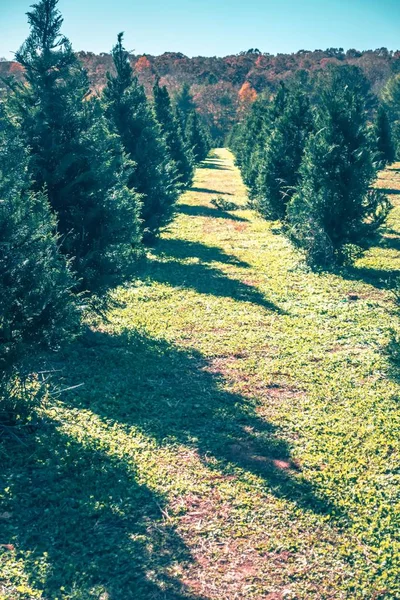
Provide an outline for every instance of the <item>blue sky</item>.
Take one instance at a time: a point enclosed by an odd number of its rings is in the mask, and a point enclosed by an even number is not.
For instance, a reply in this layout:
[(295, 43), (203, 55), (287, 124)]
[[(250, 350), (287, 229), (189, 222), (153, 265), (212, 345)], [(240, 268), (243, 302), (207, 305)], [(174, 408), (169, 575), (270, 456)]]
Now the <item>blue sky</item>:
[[(118, 32), (124, 30), (127, 48), (138, 53), (160, 54), (166, 51), (179, 51), (190, 56), (221, 56), (257, 47), (264, 52), (294, 52), (298, 50), (334, 47), (365, 49), (385, 46), (392, 50), (400, 49), (400, 0), (229, 0), (201, 0), (197, 1), (179, 0), (60, 0), (59, 7), (64, 16), (64, 32), (70, 39), (75, 50), (90, 50), (97, 53), (110, 51)], [(0, 0), (0, 55), (10, 59), (27, 35), (28, 30), (25, 14), (31, 4), (32, 0)]]

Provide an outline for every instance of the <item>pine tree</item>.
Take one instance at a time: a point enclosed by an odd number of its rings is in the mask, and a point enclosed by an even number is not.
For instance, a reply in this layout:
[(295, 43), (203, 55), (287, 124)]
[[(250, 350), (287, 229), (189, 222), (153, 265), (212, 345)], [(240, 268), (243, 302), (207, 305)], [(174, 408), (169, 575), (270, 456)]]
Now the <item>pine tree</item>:
[(360, 91), (364, 83), (362, 73), (355, 67), (340, 67), (326, 70), (318, 89), (319, 104), (316, 113), (315, 128), (307, 142), (300, 171), (301, 178), (298, 189), (288, 207), (290, 232), (295, 242), (305, 249), (309, 262), (314, 265), (328, 266), (351, 258), (351, 250), (355, 247), (359, 249), (368, 247), (371, 236), (385, 220), (389, 207), (388, 199), (376, 190), (369, 189), (376, 175), (368, 135), (365, 105), (365, 94)]
[(192, 151), (197, 163), (200, 162), (206, 158), (210, 149), (209, 140), (205, 129), (196, 112), (192, 111), (187, 118), (185, 134), (188, 143)]
[(174, 204), (179, 194), (178, 175), (175, 165), (171, 158), (160, 127), (148, 102), (143, 88), (133, 74), (128, 55), (122, 44), (123, 34), (119, 34), (117, 43), (112, 52), (116, 72), (115, 76), (108, 74), (104, 97), (107, 116), (112, 126), (120, 136), (126, 152), (135, 165), (127, 185), (143, 195), (141, 216), (144, 222), (145, 239), (150, 240), (159, 233), (160, 228), (170, 220)]
[(194, 159), (192, 151), (188, 146), (183, 137), (180, 125), (172, 110), (170, 98), (166, 86), (160, 87), (158, 80), (154, 87), (154, 106), (156, 117), (160, 125), (165, 138), (170, 155), (177, 167), (180, 182), (185, 186), (190, 186), (193, 180), (194, 170)]
[(8, 373), (28, 348), (39, 343), (54, 346), (67, 339), (76, 328), (78, 321), (74, 295), (71, 291), (75, 283), (64, 258), (58, 252), (58, 239), (55, 233), (55, 222), (44, 192), (32, 193), (28, 170), (28, 156), (20, 137), (18, 129), (7, 117), (4, 106), (0, 104), (0, 373)]
[(381, 95), (383, 104), (387, 112), (391, 128), (393, 141), (395, 149), (396, 156), (400, 156), (400, 72), (389, 79), (389, 80), (383, 89)]
[(271, 105), (270, 101), (264, 98), (260, 98), (255, 101), (246, 117), (239, 125), (232, 141), (231, 148), (235, 155), (236, 163), (239, 167), (244, 181), (249, 190), (250, 197), (252, 197), (256, 190), (256, 182), (259, 170), (259, 155), (263, 151), (270, 126), (271, 116)]
[(273, 108), (275, 119), (271, 122), (271, 126), (264, 150), (259, 154), (258, 171), (253, 194), (257, 200), (257, 208), (265, 218), (285, 219), (287, 204), (295, 192), (299, 177), (299, 170), (307, 138), (311, 130), (312, 120), (308, 96), (299, 88), (291, 91), (285, 92), (285, 100), (280, 108), (281, 114), (275, 103)]
[(376, 146), (377, 158), (379, 168), (383, 168), (388, 164), (392, 164), (395, 159), (395, 150), (392, 138), (392, 133), (390, 124), (387, 113), (384, 107), (381, 105), (378, 110), (373, 130), (374, 140)]
[(181, 126), (182, 132), (186, 132), (188, 120), (191, 114), (195, 111), (196, 107), (191, 93), (189, 84), (185, 83), (182, 87), (180, 91), (177, 95), (175, 101), (176, 110), (176, 114), (180, 122)]
[(60, 32), (63, 20), (57, 8), (58, 0), (40, 0), (28, 15), (31, 33), (15, 57), (25, 68), (26, 84), (13, 84), (13, 106), (22, 126), (25, 142), (31, 151), (30, 166), (35, 192), (46, 188), (51, 207), (56, 213), (62, 251), (73, 260), (73, 267), (81, 280), (81, 288), (94, 289), (107, 282), (109, 275), (121, 274), (132, 261), (140, 246), (139, 196), (126, 187), (128, 167), (118, 135), (111, 133), (98, 101), (90, 93), (87, 75), (76, 58), (69, 42)]
[(278, 118), (283, 114), (287, 104), (288, 91), (286, 86), (281, 80), (278, 91), (271, 106), (271, 113), (270, 118), (272, 122)]

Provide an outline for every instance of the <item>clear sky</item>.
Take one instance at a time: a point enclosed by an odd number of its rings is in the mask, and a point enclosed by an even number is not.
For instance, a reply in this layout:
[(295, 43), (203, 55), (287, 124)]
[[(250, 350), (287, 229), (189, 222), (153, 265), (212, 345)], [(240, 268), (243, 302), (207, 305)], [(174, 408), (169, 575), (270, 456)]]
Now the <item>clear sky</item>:
[[(400, 0), (198, 0), (60, 0), (59, 7), (65, 19), (63, 32), (69, 37), (75, 50), (84, 50), (96, 52), (109, 52), (119, 31), (124, 31), (126, 47), (136, 53), (160, 54), (166, 51), (178, 51), (190, 56), (221, 56), (257, 47), (264, 52), (295, 52), (300, 49), (312, 50), (318, 48), (336, 47), (364, 49), (386, 47), (393, 50), (400, 49)], [(0, 56), (11, 58), (27, 35), (26, 13), (33, 0), (0, 0)]]

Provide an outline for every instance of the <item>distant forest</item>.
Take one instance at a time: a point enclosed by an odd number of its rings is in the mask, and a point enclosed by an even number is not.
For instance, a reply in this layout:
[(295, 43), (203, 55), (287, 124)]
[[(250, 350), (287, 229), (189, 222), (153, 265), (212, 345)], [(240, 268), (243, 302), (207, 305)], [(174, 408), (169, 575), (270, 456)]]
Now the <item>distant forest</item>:
[[(130, 62), (149, 97), (155, 82), (159, 78), (161, 86), (165, 85), (173, 98), (185, 83), (190, 85), (196, 106), (207, 122), (214, 140), (222, 141), (234, 123), (238, 121), (248, 106), (259, 94), (272, 95), (277, 91), (279, 82), (291, 79), (295, 73), (302, 69), (313, 74), (331, 64), (347, 64), (359, 66), (370, 83), (373, 92), (377, 95), (392, 76), (400, 73), (400, 51), (391, 51), (386, 48), (363, 51), (351, 49), (346, 52), (341, 48), (331, 48), (324, 50), (300, 50), (296, 53), (271, 55), (255, 49), (224, 57), (196, 57), (190, 58), (181, 53), (167, 52), (159, 56), (130, 54)], [(102, 53), (98, 55), (90, 52), (76, 53), (87, 71), (94, 90), (100, 90), (106, 85), (106, 72), (114, 72), (112, 53)], [(16, 62), (0, 59), (0, 78), (10, 75), (23, 77), (23, 68)]]

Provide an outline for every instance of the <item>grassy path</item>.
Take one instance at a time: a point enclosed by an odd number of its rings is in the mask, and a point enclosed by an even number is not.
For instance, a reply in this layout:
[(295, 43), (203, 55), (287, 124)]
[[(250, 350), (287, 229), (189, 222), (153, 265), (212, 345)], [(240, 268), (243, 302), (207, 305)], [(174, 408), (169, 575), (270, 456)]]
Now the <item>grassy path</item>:
[[(85, 383), (47, 404), (45, 421), (25, 447), (6, 448), (2, 455), (5, 488), (0, 519), (1, 543), (15, 545), (2, 553), (3, 597), (9, 599), (117, 600), (378, 599), (400, 599), (399, 408), (398, 334), (399, 318), (390, 288), (394, 272), (400, 270), (400, 208), (396, 206), (382, 240), (356, 266), (337, 275), (309, 273), (276, 225), (263, 221), (246, 208), (246, 193), (229, 151), (220, 148), (198, 169), (194, 187), (181, 198), (177, 217), (140, 271), (138, 282), (115, 291), (119, 306), (109, 314), (108, 323), (98, 323), (90, 335), (50, 365), (63, 373), (63, 387)], [(400, 194), (400, 173), (395, 168), (382, 174), (380, 185)], [(238, 210), (222, 210), (210, 202), (219, 196)]]

